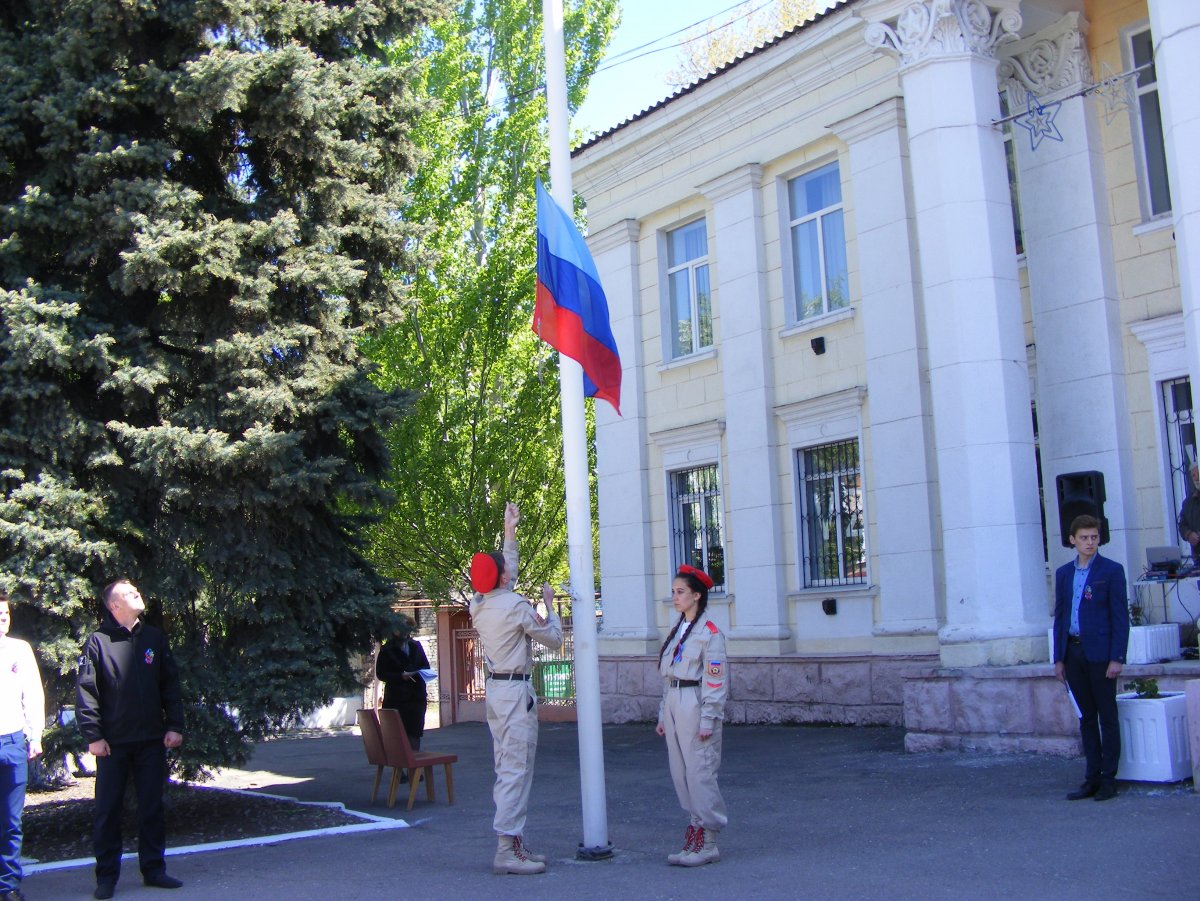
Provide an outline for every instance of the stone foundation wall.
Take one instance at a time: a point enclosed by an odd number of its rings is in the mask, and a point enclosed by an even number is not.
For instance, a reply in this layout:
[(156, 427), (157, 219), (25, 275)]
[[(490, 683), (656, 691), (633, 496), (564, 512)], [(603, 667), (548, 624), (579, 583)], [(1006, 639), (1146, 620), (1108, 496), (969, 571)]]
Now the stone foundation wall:
[[(905, 675), (903, 695), (905, 742), (908, 751), (963, 750), (997, 753), (1034, 752), (1070, 757), (1081, 754), (1077, 719), (1063, 685), (1055, 679), (1052, 664), (1033, 664), (1020, 666), (943, 669)], [(1124, 691), (1124, 683), (1135, 676), (1157, 678), (1161, 691), (1183, 691), (1187, 680), (1200, 677), (1200, 663), (1187, 660), (1169, 663), (1126, 666), (1118, 680), (1118, 691)]]
[[(732, 723), (776, 724), (781, 723), (822, 723), (852, 725), (900, 725), (903, 720), (905, 676), (933, 672), (938, 658), (923, 657), (771, 658), (732, 658), (729, 663), (730, 685), (725, 721)], [(655, 722), (664, 686), (654, 658), (608, 656), (600, 658), (600, 688), (604, 723)]]

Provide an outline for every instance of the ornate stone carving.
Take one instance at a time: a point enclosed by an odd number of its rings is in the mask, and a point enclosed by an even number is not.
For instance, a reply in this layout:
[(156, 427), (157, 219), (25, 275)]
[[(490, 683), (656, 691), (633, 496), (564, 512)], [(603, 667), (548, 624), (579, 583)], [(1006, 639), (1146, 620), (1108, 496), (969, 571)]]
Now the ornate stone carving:
[(905, 7), (896, 20), (894, 28), (884, 23), (870, 23), (865, 30), (864, 39), (868, 45), (899, 57), (903, 66), (910, 66), (930, 58), (967, 53), (994, 58), (998, 44), (1017, 39), (1021, 21), (1020, 13), (1015, 9), (1008, 8), (995, 13), (981, 0), (919, 0)]
[(1010, 105), (1014, 108), (1022, 102), (1027, 91), (1040, 98), (1050, 94), (1076, 90), (1091, 84), (1092, 78), (1090, 63), (1078, 14), (1074, 12), (1064, 16), (1054, 25), (1033, 37), (1022, 40), (1006, 48), (1005, 57), (1000, 63), (998, 73), (1001, 85), (1009, 92)]

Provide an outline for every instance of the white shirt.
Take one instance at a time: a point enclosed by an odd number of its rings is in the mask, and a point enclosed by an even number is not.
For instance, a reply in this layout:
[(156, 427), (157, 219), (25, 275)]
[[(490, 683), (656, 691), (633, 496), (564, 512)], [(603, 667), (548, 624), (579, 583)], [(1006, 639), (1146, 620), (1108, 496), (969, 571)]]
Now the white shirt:
[(27, 642), (10, 636), (0, 636), (0, 736), (23, 730), (30, 742), (40, 744), (45, 719), (43, 690), (40, 675), (32, 649)]

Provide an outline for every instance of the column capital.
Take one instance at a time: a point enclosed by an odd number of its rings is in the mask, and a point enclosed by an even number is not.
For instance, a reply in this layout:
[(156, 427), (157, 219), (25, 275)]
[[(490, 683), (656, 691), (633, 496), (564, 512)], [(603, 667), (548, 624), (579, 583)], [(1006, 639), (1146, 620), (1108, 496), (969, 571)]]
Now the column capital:
[(903, 68), (933, 59), (968, 54), (994, 59), (997, 45), (1017, 39), (1021, 21), (1017, 0), (905, 0), (901, 3), (886, 3), (880, 8), (879, 19), (870, 23), (864, 31), (864, 40), (868, 45), (898, 58)]
[(832, 124), (828, 126), (834, 135), (849, 145), (886, 132), (903, 129), (905, 124), (902, 97), (892, 97), (866, 110)]
[(587, 238), (587, 243), (592, 253), (597, 254), (628, 244), (636, 242), (640, 235), (640, 223), (634, 219), (623, 219), (603, 229), (589, 234)]
[(1001, 86), (1007, 90), (1011, 108), (1023, 107), (1026, 91), (1041, 99), (1048, 95), (1072, 93), (1092, 84), (1092, 73), (1086, 43), (1087, 21), (1076, 11), (1065, 15), (1051, 26), (1034, 35), (1008, 44), (1002, 52), (998, 73)]
[(761, 186), (762, 178), (762, 166), (757, 163), (748, 163), (705, 183), (698, 186), (698, 190), (711, 202), (715, 203), (719, 201), (746, 191), (755, 190)]

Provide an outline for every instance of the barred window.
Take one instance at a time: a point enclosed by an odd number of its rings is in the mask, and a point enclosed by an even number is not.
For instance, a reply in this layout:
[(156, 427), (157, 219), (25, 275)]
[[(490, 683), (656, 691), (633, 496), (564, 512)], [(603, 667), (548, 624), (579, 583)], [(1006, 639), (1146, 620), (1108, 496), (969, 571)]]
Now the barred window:
[(718, 468), (716, 463), (670, 473), (671, 535), (672, 570), (685, 563), (702, 569), (714, 580), (713, 591), (724, 591), (724, 570), (725, 566), (722, 535), (722, 507)]
[(803, 567), (804, 587), (866, 584), (865, 527), (858, 441), (849, 440), (800, 450), (797, 454), (800, 473), (800, 490), (802, 499)]

